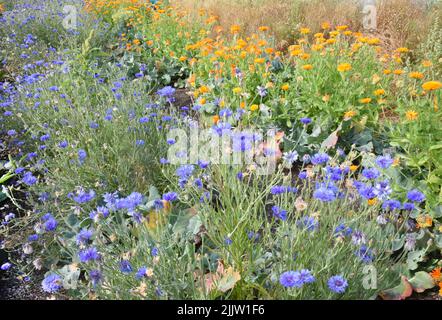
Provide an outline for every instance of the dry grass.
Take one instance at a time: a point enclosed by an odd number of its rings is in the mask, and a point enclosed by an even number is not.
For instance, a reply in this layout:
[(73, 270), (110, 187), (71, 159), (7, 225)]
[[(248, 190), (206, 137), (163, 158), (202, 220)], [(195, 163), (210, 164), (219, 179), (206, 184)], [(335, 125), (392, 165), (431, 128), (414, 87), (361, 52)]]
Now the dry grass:
[[(353, 30), (362, 31), (362, 25), (361, 0), (229, 0), (174, 0), (170, 1), (181, 5), (196, 12), (202, 7), (218, 17), (221, 25), (227, 28), (234, 24), (240, 24), (247, 35), (256, 31), (260, 25), (268, 25), (278, 41), (290, 41), (294, 33), (301, 25), (309, 28), (313, 31), (318, 31), (322, 22), (327, 21), (333, 25), (346, 24)], [(421, 42), (425, 40), (435, 16), (442, 17), (442, 0), (429, 11), (425, 5), (425, 0), (377, 0), (378, 28), (376, 34), (385, 40), (387, 46), (395, 47), (406, 46), (413, 48), (417, 47)]]

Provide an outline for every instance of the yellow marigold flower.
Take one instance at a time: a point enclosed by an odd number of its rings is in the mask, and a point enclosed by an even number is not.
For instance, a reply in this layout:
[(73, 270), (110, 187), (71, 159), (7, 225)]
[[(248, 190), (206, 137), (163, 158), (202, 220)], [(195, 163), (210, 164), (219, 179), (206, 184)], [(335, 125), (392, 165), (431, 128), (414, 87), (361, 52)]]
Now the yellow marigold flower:
[(392, 71), (390, 69), (386, 69), (382, 72), (386, 75), (392, 74), (391, 73)]
[(270, 55), (270, 54), (274, 53), (275, 50), (272, 48), (266, 48), (265, 51), (266, 53)]
[(303, 34), (309, 34), (310, 33), (310, 29), (308, 28), (300, 28), (300, 33)]
[(442, 83), (438, 81), (428, 81), (422, 85), (422, 88), (426, 91), (430, 91), (440, 89), (442, 87)]
[(257, 104), (253, 104), (250, 106), (250, 109), (251, 111), (255, 111), (259, 109), (259, 106)]
[(406, 111), (405, 115), (407, 120), (409, 121), (413, 121), (417, 119), (418, 117), (418, 113), (414, 110), (410, 110)]
[(347, 36), (353, 35), (352, 34), (353, 32), (349, 30), (345, 31), (343, 34)]
[(201, 98), (199, 102), (199, 104), (204, 105), (206, 102), (206, 98)]
[(314, 38), (321, 38), (325, 35), (322, 33), (315, 33), (314, 36)]
[(232, 25), (230, 28), (231, 35), (232, 34), (236, 34), (240, 32), (241, 28), (239, 25)]
[(332, 44), (336, 43), (336, 39), (332, 38), (328, 39), (326, 41), (327, 44)]
[(405, 72), (404, 71), (400, 69), (397, 69), (393, 71), (393, 74), (397, 75), (401, 75)]
[(420, 72), (410, 72), (409, 75), (410, 78), (417, 79), (423, 79), (424, 77), (424, 75)]
[(331, 28), (331, 26), (329, 22), (324, 22), (321, 24), (321, 28), (324, 30), (327, 30)]
[(398, 47), (395, 51), (398, 53), (408, 53), (409, 51), (409, 49), (405, 47), (400, 47), (399, 49)]
[(358, 168), (360, 166), (356, 165), (352, 165), (349, 167), (352, 172), (355, 172)]
[(373, 100), (370, 98), (363, 98), (358, 101), (363, 104), (367, 104), (371, 102)]
[(281, 88), (284, 92), (285, 91), (289, 90), (290, 87), (288, 83), (286, 83), (282, 85)]
[(354, 110), (350, 110), (344, 113), (344, 119), (349, 119), (356, 115), (356, 112)]
[(352, 68), (351, 64), (347, 63), (343, 63), (338, 65), (337, 70), (340, 72), (350, 71)]
[(220, 118), (218, 115), (216, 115), (212, 117), (212, 120), (214, 124), (217, 124), (219, 122)]
[(377, 198), (372, 198), (374, 199), (369, 199), (367, 202), (369, 206), (372, 206), (376, 204), (377, 202)]
[(1, 14), (4, 10), (4, 8), (2, 4), (0, 4), (0, 12)]
[(180, 62), (183, 62), (187, 60), (187, 57), (185, 56), (181, 56), (179, 59)]
[(258, 29), (263, 32), (266, 31), (268, 31), (270, 28), (267, 26), (260, 26)]
[(265, 61), (265, 59), (263, 58), (255, 58), (254, 61), (256, 64), (263, 64)]
[(383, 89), (378, 89), (374, 91), (374, 95), (378, 96), (383, 95), (385, 94), (385, 90)]
[(203, 85), (203, 87), (202, 85), (199, 89), (200, 93), (208, 93), (210, 91), (209, 87)]
[(433, 223), (432, 217), (428, 215), (420, 215), (416, 220), (418, 224), (419, 228), (424, 228), (431, 227)]
[(380, 39), (378, 38), (373, 38), (369, 39), (367, 43), (371, 45), (376, 45), (380, 43)]
[(424, 60), (422, 63), (423, 66), (426, 67), (431, 67), (433, 65), (431, 61), (429, 60)]
[(438, 287), (439, 285), (439, 294), (438, 292), (439, 296), (441, 296), (442, 298), (442, 282), (439, 282)]
[(242, 92), (242, 89), (240, 87), (236, 87), (232, 89), (233, 93), (238, 94)]
[(348, 28), (348, 26), (346, 25), (339, 25), (341, 26), (337, 26), (336, 29), (336, 30), (341, 31), (347, 30)]
[(313, 65), (309, 64), (308, 64), (301, 67), (305, 70), (312, 70), (313, 69)]

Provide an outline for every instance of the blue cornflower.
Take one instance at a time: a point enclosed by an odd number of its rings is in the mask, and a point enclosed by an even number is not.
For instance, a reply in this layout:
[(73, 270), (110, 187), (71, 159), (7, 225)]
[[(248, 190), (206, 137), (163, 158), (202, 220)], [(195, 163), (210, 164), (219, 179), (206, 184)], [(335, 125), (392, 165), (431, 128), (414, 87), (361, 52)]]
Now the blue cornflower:
[(403, 203), (403, 209), (409, 211), (415, 210), (416, 207), (415, 207), (414, 203), (405, 202), (407, 203)]
[(33, 242), (38, 240), (39, 239), (39, 235), (37, 234), (33, 234), (28, 237), (28, 241)]
[(26, 185), (31, 186), (35, 184), (35, 182), (36, 184), (38, 179), (34, 176), (33, 176), (31, 172), (26, 172), (23, 176), (22, 180)]
[(305, 171), (301, 171), (298, 175), (299, 179), (302, 179), (303, 180), (307, 178), (307, 172)]
[(154, 257), (158, 256), (159, 252), (159, 249), (157, 247), (153, 247), (155, 248), (152, 248), (151, 253), (152, 256)]
[(380, 172), (375, 168), (366, 168), (362, 171), (362, 175), (367, 179), (372, 180), (376, 179), (380, 176)]
[(102, 275), (100, 271), (96, 269), (89, 271), (89, 276), (91, 280), (92, 284), (94, 287), (98, 285), (101, 281), (102, 279)]
[(135, 275), (136, 279), (140, 280), (141, 279), (146, 276), (147, 268), (148, 267), (143, 266), (141, 267), (137, 270), (137, 271)]
[(80, 163), (80, 164), (84, 163), (85, 158), (86, 160), (87, 155), (86, 151), (83, 149), (79, 149), (78, 152), (78, 159)]
[(45, 278), (42, 282), (42, 287), (45, 292), (51, 293), (55, 293), (59, 291), (62, 287), (62, 280), (60, 276), (56, 274), (52, 273), (45, 277)]
[(315, 277), (312, 275), (311, 271), (306, 269), (303, 269), (299, 271), (300, 275), (300, 279), (302, 280), (304, 284), (307, 283), (313, 283), (315, 281)]
[(178, 194), (175, 192), (169, 192), (165, 194), (163, 194), (163, 200), (171, 202), (177, 200), (178, 198)]
[(230, 245), (234, 242), (233, 241), (231, 238), (227, 237), (225, 237), (224, 241), (226, 245)]
[(57, 227), (58, 223), (55, 219), (51, 217), (44, 223), (44, 229), (49, 232), (54, 231)]
[(5, 263), (0, 266), (0, 268), (2, 271), (6, 271), (9, 270), (12, 266), (12, 264), (8, 262)]
[(80, 262), (85, 263), (89, 262), (90, 261), (100, 260), (101, 259), (101, 255), (99, 253), (96, 248), (92, 247), (90, 248), (88, 248), (79, 252), (78, 257), (79, 255)]
[(314, 198), (318, 199), (321, 201), (326, 202), (330, 202), (335, 200), (337, 191), (335, 186), (331, 184), (327, 185), (323, 183), (319, 184), (317, 184), (316, 189), (313, 194)]
[(351, 235), (352, 233), (352, 229), (349, 227), (348, 227), (344, 225), (346, 224), (342, 223), (336, 227), (334, 231), (334, 234), (337, 236), (341, 236), (346, 237)]
[(391, 155), (384, 155), (386, 156), (381, 156), (377, 157), (376, 162), (376, 163), (380, 168), (385, 169), (386, 169), (392, 165), (394, 161), (390, 156)]
[(387, 200), (383, 203), (382, 207), (384, 210), (388, 210), (392, 211), (397, 209), (401, 209), (401, 202), (397, 200), (391, 199), (392, 200)]
[(335, 275), (335, 276), (330, 277), (327, 283), (330, 290), (335, 293), (344, 293), (348, 285), (346, 279), (339, 275)]
[(318, 228), (319, 224), (319, 223), (314, 217), (308, 216), (303, 216), (301, 219), (296, 222), (297, 227), (302, 229), (306, 229), (306, 230), (311, 232)]
[(272, 209), (273, 216), (284, 221), (287, 219), (287, 211), (285, 210), (283, 210), (277, 206), (273, 206)]
[(326, 153), (317, 153), (311, 157), (311, 163), (315, 165), (324, 164), (328, 162), (330, 158)]
[(61, 148), (66, 148), (68, 146), (68, 142), (64, 140), (65, 141), (62, 141), (57, 145)]
[(171, 86), (167, 86), (157, 91), (158, 96), (167, 97), (169, 98), (173, 96), (176, 90), (172, 87)]
[(300, 122), (305, 125), (307, 125), (311, 123), (312, 121), (312, 119), (307, 117), (304, 117), (300, 119)]
[(132, 267), (129, 261), (127, 260), (122, 260), (120, 263), (120, 267), (119, 267), (121, 272), (124, 273), (131, 273), (132, 271)]
[(76, 239), (77, 246), (78, 245), (83, 244), (83, 245), (88, 243), (91, 239), (95, 230), (91, 229), (84, 228), (77, 234)]
[(303, 282), (301, 278), (301, 275), (299, 271), (287, 271), (282, 274), (281, 275), (279, 280), (281, 285), (287, 288), (291, 288), (294, 287), (298, 288), (302, 287), (304, 283)]
[(425, 195), (418, 190), (417, 189), (413, 189), (407, 193), (407, 197), (410, 201), (414, 202), (418, 202), (419, 203), (424, 201), (425, 199)]
[(227, 108), (220, 110), (219, 115), (221, 117), (227, 117), (225, 118), (232, 116), (233, 114), (232, 110), (231, 110)]
[(368, 264), (369, 263), (373, 262), (374, 258), (374, 255), (371, 249), (364, 245), (360, 245), (362, 246), (354, 253), (361, 259), (361, 261)]
[(82, 189), (80, 189), (77, 195), (73, 198), (75, 202), (79, 203), (80, 204), (88, 202), (95, 198), (95, 191), (91, 190), (88, 191), (88, 192)]
[(375, 186), (375, 188), (374, 192), (379, 199), (383, 200), (387, 198), (392, 192), (392, 190), (389, 184), (388, 180), (378, 182)]
[(45, 134), (40, 137), (40, 141), (42, 142), (46, 141), (50, 139), (50, 134)]

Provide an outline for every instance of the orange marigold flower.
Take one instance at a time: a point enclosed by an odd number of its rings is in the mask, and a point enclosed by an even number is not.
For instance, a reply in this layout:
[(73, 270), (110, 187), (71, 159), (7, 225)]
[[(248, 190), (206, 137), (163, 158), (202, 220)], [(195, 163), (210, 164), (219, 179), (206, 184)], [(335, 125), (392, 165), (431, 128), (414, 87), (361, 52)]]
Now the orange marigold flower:
[(413, 121), (417, 119), (418, 117), (418, 113), (414, 110), (410, 110), (406, 111), (405, 115), (407, 120), (409, 121)]
[(417, 79), (423, 79), (424, 77), (423, 73), (419, 72), (410, 72), (409, 75), (410, 78)]
[(338, 65), (337, 70), (340, 72), (350, 71), (352, 68), (351, 64), (347, 63), (343, 63)]
[(352, 172), (355, 172), (358, 168), (360, 166), (356, 165), (352, 165), (349, 167)]
[(212, 120), (214, 124), (217, 124), (219, 122), (220, 118), (218, 115), (216, 115), (212, 117)]
[(281, 88), (281, 89), (285, 91), (289, 90), (290, 87), (289, 84), (286, 83), (282, 85)]
[(232, 34), (236, 34), (240, 32), (241, 28), (239, 25), (233, 25), (230, 27), (230, 31)]
[(385, 90), (383, 89), (378, 89), (374, 91), (374, 95), (378, 96), (383, 95), (385, 94)]
[(398, 75), (400, 75), (404, 73), (404, 71), (400, 69), (397, 69), (393, 71), (393, 74)]
[(313, 69), (313, 65), (309, 64), (308, 64), (301, 67), (305, 70), (312, 70)]
[(267, 26), (261, 26), (260, 25), (259, 30), (265, 32), (263, 31), (268, 31), (270, 28)]
[(358, 101), (363, 104), (367, 104), (371, 102), (373, 100), (370, 98), (363, 98)]
[(369, 206), (372, 206), (376, 204), (377, 202), (377, 198), (372, 198), (374, 199), (369, 199), (367, 202)]
[(431, 61), (429, 60), (424, 60), (423, 62), (422, 60), (422, 65), (425, 67), (431, 67), (433, 65)]
[(392, 74), (391, 73), (392, 71), (390, 69), (386, 69), (382, 72), (386, 75)]
[(430, 91), (440, 89), (442, 87), (442, 83), (438, 81), (428, 81), (422, 85), (422, 88), (426, 91)]
[(430, 272), (431, 277), (436, 281), (441, 281), (442, 279), (441, 267), (437, 267), (439, 268), (436, 268)]
[(263, 64), (265, 61), (265, 59), (263, 58), (255, 58), (254, 62), (258, 64)]

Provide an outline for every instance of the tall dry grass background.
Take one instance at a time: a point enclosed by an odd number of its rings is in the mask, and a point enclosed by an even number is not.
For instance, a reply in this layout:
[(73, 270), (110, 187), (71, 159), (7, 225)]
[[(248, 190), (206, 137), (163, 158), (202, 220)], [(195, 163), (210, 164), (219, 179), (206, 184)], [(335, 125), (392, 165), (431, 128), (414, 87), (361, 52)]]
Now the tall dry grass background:
[[(196, 13), (199, 9), (204, 8), (218, 17), (221, 24), (227, 28), (235, 23), (241, 25), (246, 35), (255, 32), (260, 25), (270, 26), (275, 38), (279, 41), (290, 41), (296, 31), (301, 25), (310, 28), (313, 32), (319, 31), (321, 23), (326, 21), (334, 25), (345, 24), (355, 31), (362, 31), (362, 23), (363, 19), (362, 10), (362, 0), (171, 0), (175, 4), (179, 4)], [(437, 16), (442, 22), (442, 1), (438, 0), (376, 0), (378, 26), (376, 34), (383, 40), (386, 46), (394, 48), (405, 46), (416, 48), (426, 40), (434, 22)]]

